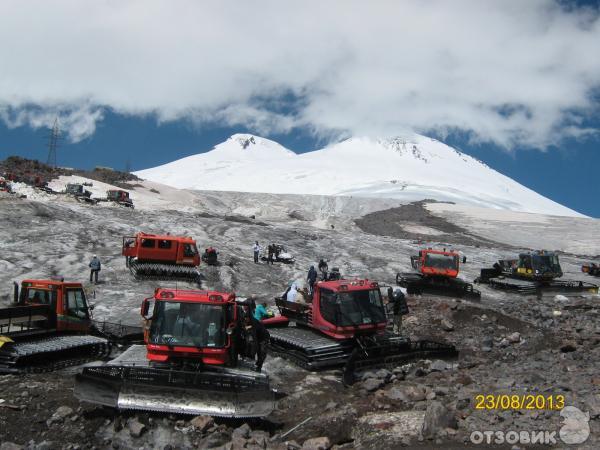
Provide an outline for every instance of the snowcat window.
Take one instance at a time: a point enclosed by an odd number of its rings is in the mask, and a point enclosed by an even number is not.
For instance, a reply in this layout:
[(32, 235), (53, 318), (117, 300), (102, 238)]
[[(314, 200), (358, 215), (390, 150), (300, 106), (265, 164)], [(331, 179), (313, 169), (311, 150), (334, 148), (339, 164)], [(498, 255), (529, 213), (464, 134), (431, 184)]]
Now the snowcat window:
[(154, 248), (155, 246), (155, 240), (153, 239), (142, 239), (142, 241), (141, 246), (145, 248)]
[(170, 249), (172, 246), (172, 242), (168, 240), (160, 240), (158, 243), (158, 248), (163, 249)]
[(429, 267), (439, 269), (457, 269), (458, 263), (458, 258), (453, 255), (445, 255), (441, 254), (427, 253), (425, 257), (425, 267)]
[(195, 245), (196, 244), (184, 244), (184, 256), (187, 257), (194, 257), (197, 253), (197, 249)]
[(153, 319), (150, 330), (150, 342), (155, 344), (185, 346), (202, 348), (207, 347), (224, 347), (226, 343), (226, 335), (225, 312), (223, 306), (197, 303), (160, 301), (156, 303)]
[(337, 326), (343, 326), (362, 325), (380, 323), (386, 321), (386, 316), (382, 300), (381, 295), (378, 289), (369, 290), (342, 292), (337, 294), (338, 319)]
[(533, 268), (543, 273), (546, 272), (559, 272), (560, 268), (558, 261), (558, 255), (533, 255)]
[(52, 300), (54, 300), (54, 305), (56, 300), (56, 295), (55, 291), (41, 290), (43, 289), (28, 288), (25, 301), (29, 303), (38, 304), (44, 304), (49, 305), (53, 303)]
[(66, 294), (66, 311), (68, 315), (80, 318), (85, 319), (89, 318), (89, 315), (84, 293), (82, 289), (67, 289)]
[(334, 292), (330, 290), (320, 288), (320, 308), (321, 314), (325, 320), (336, 325), (338, 321), (337, 316), (338, 309), (336, 301), (337, 300)]

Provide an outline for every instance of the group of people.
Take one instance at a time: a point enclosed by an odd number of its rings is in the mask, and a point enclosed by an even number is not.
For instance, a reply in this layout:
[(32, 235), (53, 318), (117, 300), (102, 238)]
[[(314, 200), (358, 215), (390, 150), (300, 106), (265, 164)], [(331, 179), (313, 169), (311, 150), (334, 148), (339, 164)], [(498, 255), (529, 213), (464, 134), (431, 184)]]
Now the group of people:
[[(267, 264), (273, 265), (275, 260), (278, 258), (281, 250), (281, 246), (273, 243), (267, 246)], [(262, 251), (262, 247), (257, 240), (253, 246), (254, 263), (257, 264), (259, 263), (259, 258)]]

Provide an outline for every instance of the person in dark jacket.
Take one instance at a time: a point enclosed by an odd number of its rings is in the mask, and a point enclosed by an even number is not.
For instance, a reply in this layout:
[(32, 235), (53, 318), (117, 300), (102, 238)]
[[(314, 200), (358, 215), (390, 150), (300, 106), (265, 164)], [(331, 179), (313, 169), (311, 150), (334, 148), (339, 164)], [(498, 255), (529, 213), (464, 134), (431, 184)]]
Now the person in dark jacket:
[(272, 265), (274, 264), (274, 252), (275, 252), (273, 244), (269, 244), (268, 247), (268, 261), (266, 261)]
[(402, 316), (409, 313), (408, 307), (404, 293), (399, 289), (394, 290), (391, 298), (390, 299), (393, 303), (393, 332), (396, 334), (400, 334), (402, 322)]
[(317, 272), (313, 265), (311, 265), (309, 270), (308, 273), (307, 278), (309, 289), (309, 294), (312, 299), (314, 288), (314, 284), (316, 283), (318, 276)]
[(90, 272), (90, 282), (91, 284), (94, 277), (96, 285), (98, 282), (98, 274), (101, 269), (101, 263), (97, 255), (93, 255), (93, 257), (89, 264)]
[(254, 318), (248, 307), (243, 318), (242, 334), (245, 345), (245, 349), (244, 353), (246, 357), (256, 358), (255, 365), (255, 371), (260, 372), (267, 355), (267, 347), (270, 337), (269, 333), (262, 323)]
[(324, 261), (324, 259), (320, 259), (318, 266), (318, 269), (320, 273), (321, 271), (322, 280), (327, 280), (328, 265), (327, 262)]

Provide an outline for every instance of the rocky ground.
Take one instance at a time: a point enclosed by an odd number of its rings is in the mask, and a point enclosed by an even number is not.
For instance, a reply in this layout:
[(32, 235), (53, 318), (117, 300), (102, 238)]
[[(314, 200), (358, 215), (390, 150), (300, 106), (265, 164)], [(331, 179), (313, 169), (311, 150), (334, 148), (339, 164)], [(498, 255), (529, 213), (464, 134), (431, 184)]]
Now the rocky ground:
[[(478, 394), (518, 394), (565, 395), (565, 405), (572, 405), (589, 414), (589, 438), (576, 448), (597, 448), (600, 444), (600, 324), (600, 296), (589, 294), (567, 296), (549, 294), (540, 298), (497, 292), (482, 286), (482, 301), (474, 303), (446, 297), (426, 296), (409, 298), (410, 315), (404, 319), (404, 332), (413, 338), (432, 338), (453, 343), (461, 351), (457, 361), (428, 360), (364, 372), (354, 386), (345, 389), (336, 370), (310, 374), (279, 358), (268, 358), (265, 368), (280, 396), (275, 413), (263, 420), (245, 421), (116, 411), (80, 403), (72, 396), (74, 368), (53, 373), (0, 377), (0, 448), (210, 448), (460, 448), (471, 445), (470, 435), (478, 431), (556, 431), (556, 447), (563, 445), (558, 433), (565, 419), (555, 410), (484, 410), (476, 408)], [(137, 231), (183, 233), (194, 236), (201, 246), (215, 245), (220, 251), (221, 267), (204, 269), (205, 287), (233, 290), (244, 296), (255, 292), (267, 300), (278, 294), (289, 280), (304, 279), (307, 267), (324, 255), (346, 275), (364, 276), (391, 283), (397, 271), (409, 270), (409, 257), (422, 245), (453, 245), (469, 257), (462, 276), (472, 281), (480, 269), (516, 252), (509, 243), (474, 242), (472, 234), (448, 243), (437, 237), (453, 233), (450, 227), (421, 213), (418, 229), (408, 227), (407, 233), (421, 232), (420, 242), (409, 236), (386, 235), (385, 228), (366, 234), (353, 221), (374, 210), (372, 205), (362, 208), (353, 203), (338, 204), (312, 199), (303, 204), (290, 197), (252, 196), (207, 193), (198, 195), (197, 211), (100, 209), (62, 200), (43, 203), (5, 197), (0, 198), (0, 281), (4, 302), (10, 299), (10, 281), (61, 274), (72, 280), (86, 280), (88, 257), (97, 252), (104, 264), (99, 286), (88, 286), (97, 317), (138, 324), (139, 302), (161, 282), (134, 282), (119, 255), (121, 236)], [(292, 266), (252, 264), (250, 248), (252, 241), (285, 243), (298, 261)], [(565, 277), (594, 281), (577, 271), (581, 261), (574, 255), (561, 255)]]

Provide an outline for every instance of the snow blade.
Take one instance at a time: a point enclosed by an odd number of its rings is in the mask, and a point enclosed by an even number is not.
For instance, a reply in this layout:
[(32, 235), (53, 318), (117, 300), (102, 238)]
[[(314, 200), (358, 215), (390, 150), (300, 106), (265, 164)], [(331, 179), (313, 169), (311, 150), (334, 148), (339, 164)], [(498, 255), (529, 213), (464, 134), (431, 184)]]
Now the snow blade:
[(120, 365), (104, 365), (84, 367), (82, 372), (76, 376), (75, 395), (79, 400), (116, 408), (186, 414), (241, 418), (248, 417), (265, 417), (273, 411), (275, 400), (266, 375), (235, 369), (211, 369), (204, 371), (190, 371)]

